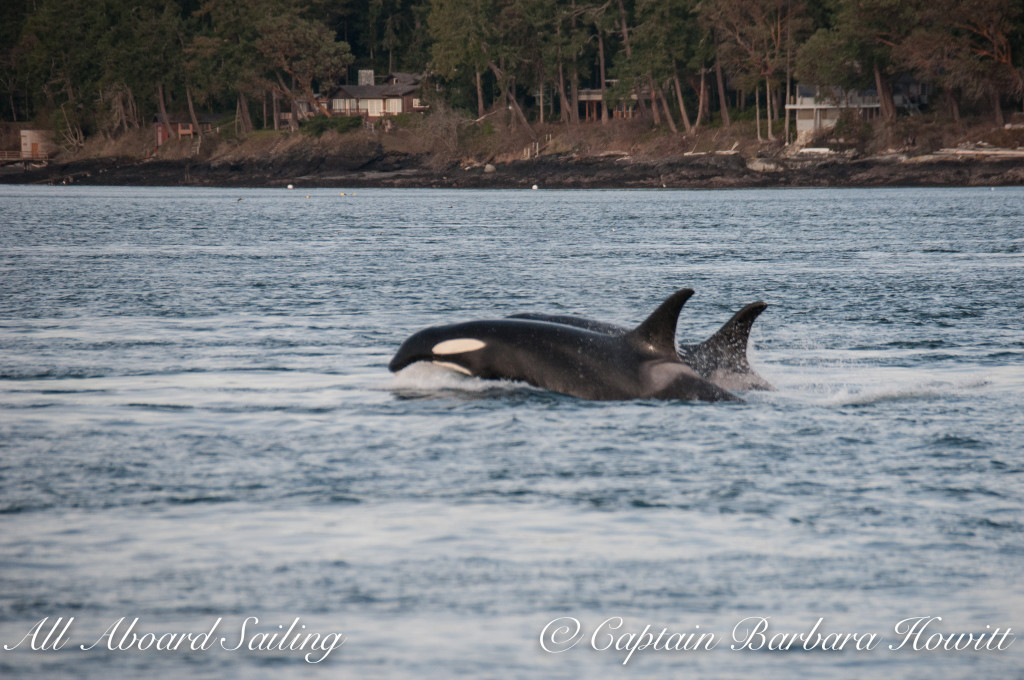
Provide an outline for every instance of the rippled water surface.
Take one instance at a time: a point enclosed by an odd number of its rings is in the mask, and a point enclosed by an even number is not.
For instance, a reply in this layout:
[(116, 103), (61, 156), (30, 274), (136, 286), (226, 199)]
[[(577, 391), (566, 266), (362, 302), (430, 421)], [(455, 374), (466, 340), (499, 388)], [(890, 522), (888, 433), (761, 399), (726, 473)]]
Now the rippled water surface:
[[(0, 187), (0, 640), (2, 677), (501, 678), (654, 677), (1023, 678), (1024, 642), (969, 651), (896, 649), (903, 618), (940, 616), (922, 636), (1024, 629), (1024, 189), (698, 192), (229, 190)], [(531, 311), (576, 314), (624, 324), (637, 324), (673, 290), (695, 288), (679, 320), (680, 342), (702, 341), (742, 305), (760, 299), (771, 305), (753, 327), (751, 362), (778, 390), (744, 394), (746, 403), (587, 402), (518, 384), (479, 381), (418, 364), (393, 377), (385, 366), (402, 339), (424, 326)], [(755, 651), (733, 641), (767, 616), (769, 633), (839, 633), (878, 634), (874, 649)], [(108, 650), (102, 634), (122, 617), (139, 619), (135, 633), (208, 632), (216, 620), (225, 643), (208, 650)], [(231, 649), (255, 634), (282, 634), (297, 616), (304, 632), (343, 633), (345, 643), (316, 665), (293, 649)], [(647, 627), (717, 636), (714, 650), (676, 651), (618, 650)], [(26, 634), (43, 618), (75, 617), (62, 650), (31, 650)]]

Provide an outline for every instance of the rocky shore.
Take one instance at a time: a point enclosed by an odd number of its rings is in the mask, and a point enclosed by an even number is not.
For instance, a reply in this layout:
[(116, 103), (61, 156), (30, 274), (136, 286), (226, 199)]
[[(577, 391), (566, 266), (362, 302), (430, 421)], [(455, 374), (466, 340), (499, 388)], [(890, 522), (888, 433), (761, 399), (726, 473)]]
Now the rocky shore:
[(0, 183), (12, 184), (245, 187), (319, 187), (496, 188), (627, 188), (684, 188), (691, 189), (797, 187), (999, 186), (1024, 185), (1024, 154), (996, 154), (944, 152), (920, 156), (889, 155), (852, 159), (840, 154), (806, 152), (777, 158), (745, 158), (737, 153), (690, 154), (656, 160), (637, 159), (626, 155), (582, 156), (570, 155), (543, 155), (532, 159), (490, 164), (478, 163), (441, 165), (428, 154), (388, 153), (377, 147), (354, 154), (291, 156), (260, 159), (198, 161), (194, 159), (137, 161), (129, 159), (106, 158), (30, 167), (17, 164), (0, 167)]

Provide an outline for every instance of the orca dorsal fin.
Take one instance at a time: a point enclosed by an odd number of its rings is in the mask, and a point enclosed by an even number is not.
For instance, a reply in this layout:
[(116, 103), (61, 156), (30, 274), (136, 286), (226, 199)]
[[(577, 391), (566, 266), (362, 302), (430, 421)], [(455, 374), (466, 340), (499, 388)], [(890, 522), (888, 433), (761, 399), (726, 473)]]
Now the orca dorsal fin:
[(750, 370), (747, 358), (747, 349), (751, 328), (754, 321), (768, 306), (764, 301), (758, 301), (747, 305), (740, 310), (713, 335), (708, 340), (691, 349), (695, 355), (708, 365), (709, 369), (720, 367), (746, 371)]
[(643, 322), (627, 335), (630, 341), (647, 347), (658, 354), (668, 354), (676, 357), (675, 333), (679, 314), (684, 304), (695, 292), (691, 289), (685, 288), (677, 291), (670, 296)]

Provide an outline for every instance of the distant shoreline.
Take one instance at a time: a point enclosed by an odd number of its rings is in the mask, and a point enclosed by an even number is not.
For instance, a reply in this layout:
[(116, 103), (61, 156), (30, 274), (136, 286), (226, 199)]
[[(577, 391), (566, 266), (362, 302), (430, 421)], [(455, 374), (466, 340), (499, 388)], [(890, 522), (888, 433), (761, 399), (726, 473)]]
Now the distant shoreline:
[(102, 158), (26, 168), (18, 164), (0, 167), (0, 184), (127, 186), (167, 186), (281, 188), (291, 184), (298, 188), (480, 188), (509, 189), (522, 188), (575, 189), (673, 188), (696, 189), (800, 187), (955, 187), (1024, 185), (1024, 157), (992, 157), (946, 154), (919, 156), (888, 155), (852, 160), (837, 154), (817, 156), (812, 154), (779, 158), (744, 158), (738, 154), (690, 155), (653, 160), (637, 160), (629, 157), (552, 155), (497, 164), (450, 165), (437, 170), (428, 155), (381, 153), (358, 164), (350, 162), (334, 167), (323, 159), (295, 159), (276, 163), (199, 161), (191, 159), (138, 161), (131, 159)]

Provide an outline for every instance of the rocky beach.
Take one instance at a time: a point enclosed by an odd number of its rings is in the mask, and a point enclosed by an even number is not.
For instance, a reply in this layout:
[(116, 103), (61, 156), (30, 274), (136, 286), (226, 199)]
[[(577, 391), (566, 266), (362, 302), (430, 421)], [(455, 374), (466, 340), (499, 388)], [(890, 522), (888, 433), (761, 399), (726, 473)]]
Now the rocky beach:
[(855, 158), (839, 153), (807, 152), (769, 158), (747, 157), (735, 152), (708, 152), (653, 159), (614, 154), (599, 155), (553, 154), (533, 158), (490, 163), (477, 161), (440, 164), (432, 154), (387, 151), (379, 146), (362, 145), (357, 153), (291, 154), (261, 158), (165, 159), (98, 158), (42, 165), (11, 164), (0, 169), (0, 184), (250, 187), (294, 187), (513, 188), (660, 188), (703, 189), (769, 187), (888, 187), (1003, 186), (1024, 184), (1024, 153), (973, 153), (953, 150), (921, 155), (889, 154)]

